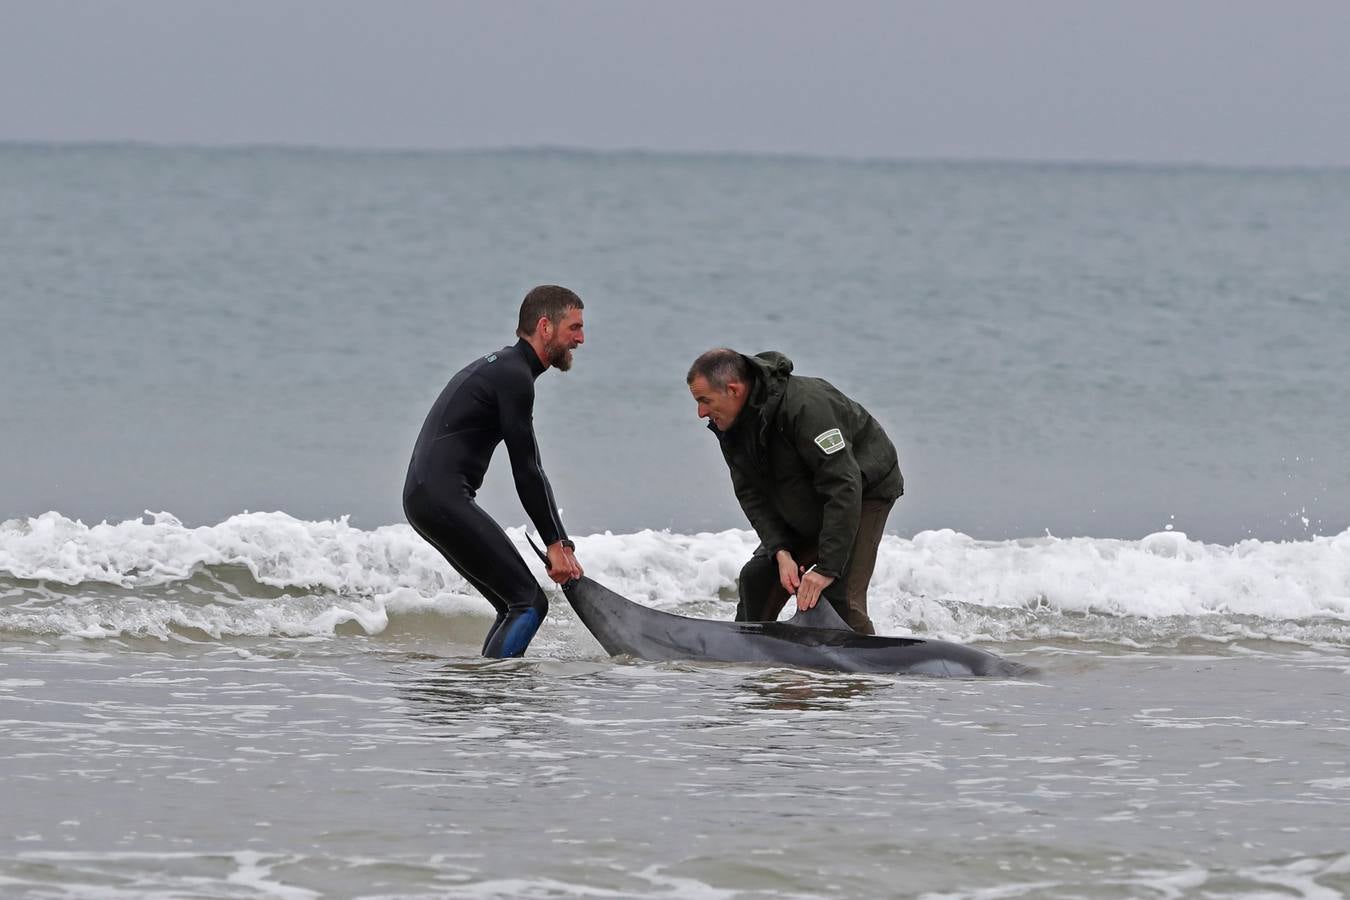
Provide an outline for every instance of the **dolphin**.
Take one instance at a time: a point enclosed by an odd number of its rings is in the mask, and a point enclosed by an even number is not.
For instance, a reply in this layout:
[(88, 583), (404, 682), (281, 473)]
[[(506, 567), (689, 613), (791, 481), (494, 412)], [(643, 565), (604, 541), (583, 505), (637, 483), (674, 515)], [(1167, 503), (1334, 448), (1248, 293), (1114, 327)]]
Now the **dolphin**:
[[(565, 596), (584, 625), (611, 656), (628, 656), (649, 661), (711, 661), (737, 663), (773, 663), (826, 671), (912, 674), (936, 676), (1014, 676), (1030, 674), (1033, 669), (985, 651), (946, 641), (858, 634), (850, 628), (827, 601), (818, 602), (812, 609), (795, 613), (788, 621), (742, 622), (686, 617), (642, 606), (584, 576), (562, 585)], [(530, 546), (547, 566), (547, 556), (527, 534)]]
[[(787, 622), (729, 622), (724, 619), (699, 619), (644, 607), (584, 575), (563, 585), (563, 593), (580, 620), (610, 656), (630, 656), (656, 663), (683, 660), (706, 660), (715, 663), (773, 663), (834, 672), (870, 672), (946, 676), (1029, 676), (1033, 669), (968, 645), (915, 637), (884, 637), (877, 634), (859, 634), (823, 599), (808, 610), (798, 610)], [(526, 533), (525, 539), (546, 566), (548, 557)]]
[(798, 612), (787, 621), (741, 622), (692, 618), (641, 606), (584, 576), (563, 586), (566, 598), (583, 623), (610, 656), (624, 655), (650, 661), (699, 660), (738, 663), (768, 663), (841, 672), (914, 674), (936, 676), (1012, 676), (1029, 674), (1029, 668), (985, 651), (950, 642), (917, 638), (865, 635), (852, 631), (826, 600), (809, 610)]

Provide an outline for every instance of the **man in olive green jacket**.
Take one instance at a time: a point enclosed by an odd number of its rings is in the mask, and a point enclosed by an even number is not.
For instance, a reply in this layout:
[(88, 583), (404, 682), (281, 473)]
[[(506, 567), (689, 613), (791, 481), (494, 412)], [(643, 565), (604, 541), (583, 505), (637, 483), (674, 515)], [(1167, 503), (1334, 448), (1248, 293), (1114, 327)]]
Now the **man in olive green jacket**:
[(687, 382), (701, 418), (707, 418), (727, 461), (738, 501), (760, 539), (760, 547), (741, 572), (737, 621), (772, 621), (794, 592), (800, 609), (810, 609), (823, 594), (856, 632), (874, 634), (865, 602), (886, 518), (904, 488), (896, 451), (885, 432), (868, 411), (822, 379), (792, 375), (792, 361), (773, 351), (747, 356), (723, 347), (703, 353), (688, 371)]

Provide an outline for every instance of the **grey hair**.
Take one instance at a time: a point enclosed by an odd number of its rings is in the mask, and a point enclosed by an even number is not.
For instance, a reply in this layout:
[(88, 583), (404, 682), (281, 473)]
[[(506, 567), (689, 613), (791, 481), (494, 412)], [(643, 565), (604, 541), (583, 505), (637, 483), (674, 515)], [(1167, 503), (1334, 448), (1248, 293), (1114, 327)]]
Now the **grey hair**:
[(687, 384), (691, 384), (698, 376), (706, 379), (710, 386), (719, 391), (725, 391), (729, 383), (734, 382), (749, 384), (753, 378), (750, 365), (743, 355), (734, 350), (722, 347), (709, 350), (700, 355), (691, 366), (687, 375)]

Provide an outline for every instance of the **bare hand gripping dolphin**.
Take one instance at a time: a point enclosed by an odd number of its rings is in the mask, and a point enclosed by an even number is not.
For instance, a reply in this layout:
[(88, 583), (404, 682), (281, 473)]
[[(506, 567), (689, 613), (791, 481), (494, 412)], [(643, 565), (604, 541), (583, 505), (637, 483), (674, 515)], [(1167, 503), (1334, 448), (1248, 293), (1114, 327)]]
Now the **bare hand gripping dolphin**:
[(638, 605), (585, 576), (562, 586), (566, 597), (580, 619), (607, 653), (654, 661), (702, 660), (724, 662), (773, 663), (813, 669), (848, 672), (918, 674), (936, 676), (1014, 676), (1030, 673), (1027, 667), (982, 650), (944, 641), (859, 634), (848, 627), (829, 603), (819, 603), (784, 622), (740, 622), (699, 619), (672, 614)]

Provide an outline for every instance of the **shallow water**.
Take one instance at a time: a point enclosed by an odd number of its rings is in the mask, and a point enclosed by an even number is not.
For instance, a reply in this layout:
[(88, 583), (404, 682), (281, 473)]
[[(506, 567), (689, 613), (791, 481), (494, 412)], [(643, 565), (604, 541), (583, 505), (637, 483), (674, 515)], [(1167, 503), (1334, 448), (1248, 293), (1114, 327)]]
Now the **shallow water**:
[(729, 666), (657, 665), (589, 658), (500, 662), (425, 652), (429, 641), (412, 635), (319, 641), (273, 639), (233, 646), (32, 640), (9, 642), (0, 655), (0, 720), (4, 722), (8, 839), (0, 845), (0, 877), (8, 895), (214, 897), (809, 896), (1331, 896), (1350, 889), (1350, 860), (1342, 830), (1350, 780), (1350, 716), (1344, 655), (1270, 645), (1192, 646), (1165, 653), (1065, 644), (1020, 644), (996, 649), (1040, 667), (1037, 676), (1012, 680), (959, 680), (843, 675)]
[[(1037, 668), (1032, 676), (1004, 680), (861, 676), (708, 664), (659, 665), (607, 658), (559, 596), (525, 660), (495, 663), (476, 658), (492, 610), (405, 525), (372, 530), (257, 513), (194, 529), (166, 516), (90, 527), (56, 515), (0, 524), (0, 785), (7, 799), (0, 877), (10, 894), (35, 897), (1002, 896), (1321, 896), (1350, 887), (1341, 821), (1349, 790), (1350, 533), (1302, 542), (1207, 545), (1167, 531), (1137, 541), (1048, 538), (990, 543), (945, 531), (883, 541), (870, 606), (880, 631), (970, 642)], [(756, 542), (749, 531), (691, 535), (651, 532), (578, 538), (592, 577), (646, 604), (684, 615), (730, 618), (737, 567)]]

